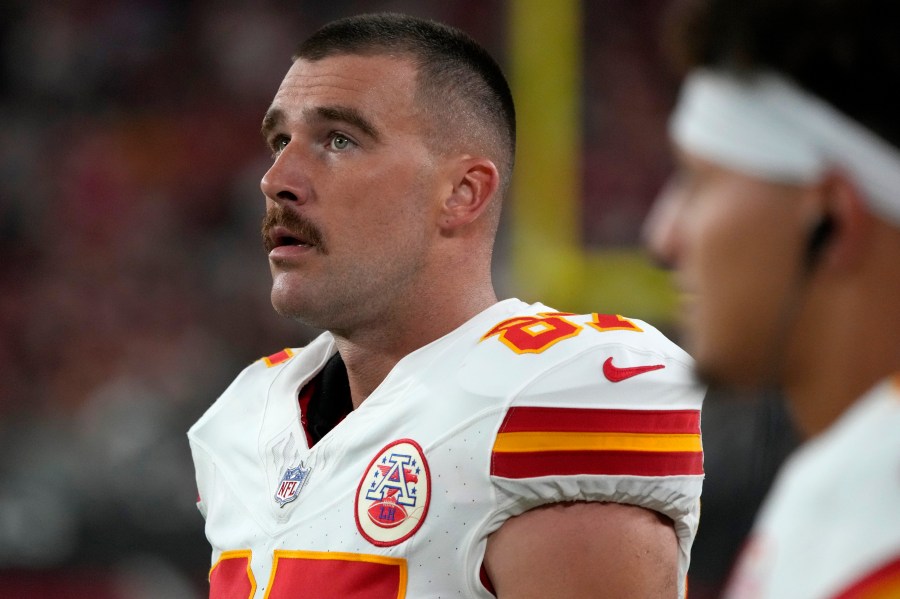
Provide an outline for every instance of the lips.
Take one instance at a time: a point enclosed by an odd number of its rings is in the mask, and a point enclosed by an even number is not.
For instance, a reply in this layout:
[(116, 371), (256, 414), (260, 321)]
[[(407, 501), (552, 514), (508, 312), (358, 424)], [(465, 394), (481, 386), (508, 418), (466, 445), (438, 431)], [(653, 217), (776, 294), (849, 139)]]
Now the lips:
[(324, 244), (319, 229), (307, 219), (294, 213), (283, 210), (272, 210), (267, 213), (262, 225), (262, 233), (263, 241), (267, 254), (278, 248), (314, 248), (321, 253), (325, 253)]
[(267, 251), (271, 252), (275, 248), (287, 246), (303, 246), (308, 247), (316, 245), (313, 241), (307, 238), (303, 232), (294, 232), (285, 227), (279, 226), (275, 226), (266, 232), (264, 241)]

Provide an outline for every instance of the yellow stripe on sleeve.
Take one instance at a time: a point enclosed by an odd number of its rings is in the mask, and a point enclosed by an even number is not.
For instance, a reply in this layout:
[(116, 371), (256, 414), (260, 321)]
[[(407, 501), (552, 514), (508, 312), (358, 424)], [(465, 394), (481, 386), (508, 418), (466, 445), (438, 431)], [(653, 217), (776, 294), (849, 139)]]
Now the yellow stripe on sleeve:
[(492, 451), (513, 453), (559, 451), (636, 451), (659, 452), (699, 452), (703, 450), (700, 435), (694, 434), (673, 434), (570, 432), (516, 432), (499, 434)]

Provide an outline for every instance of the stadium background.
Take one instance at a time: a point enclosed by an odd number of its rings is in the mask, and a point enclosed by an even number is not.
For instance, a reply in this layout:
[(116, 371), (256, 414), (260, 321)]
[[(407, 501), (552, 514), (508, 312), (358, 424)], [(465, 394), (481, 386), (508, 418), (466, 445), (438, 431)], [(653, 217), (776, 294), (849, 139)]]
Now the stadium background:
[[(458, 25), (484, 44), (508, 70), (521, 122), (517, 175), (501, 233), (495, 268), (499, 292), (573, 311), (617, 312), (653, 321), (676, 337), (675, 296), (664, 273), (652, 267), (639, 247), (640, 223), (671, 168), (664, 126), (678, 85), (663, 61), (659, 41), (668, 0), (340, 0), (320, 1), (12, 0), (0, 10), (0, 597), (82, 599), (202, 598), (209, 553), (202, 531), (185, 431), (244, 364), (283, 347), (301, 345), (315, 333), (276, 317), (268, 301), (269, 276), (258, 233), (263, 204), (257, 182), (270, 160), (258, 134), (259, 123), (299, 40), (330, 19), (359, 12), (397, 10)], [(714, 596), (777, 464), (795, 442), (775, 394), (743, 397), (714, 392), (705, 406), (704, 429), (708, 476), (691, 577), (691, 599)]]

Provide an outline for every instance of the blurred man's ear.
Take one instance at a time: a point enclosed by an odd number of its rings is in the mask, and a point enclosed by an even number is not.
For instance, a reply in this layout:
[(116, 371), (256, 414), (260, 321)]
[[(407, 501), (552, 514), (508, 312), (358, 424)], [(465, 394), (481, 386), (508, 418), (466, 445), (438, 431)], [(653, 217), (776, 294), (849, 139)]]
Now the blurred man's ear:
[(820, 217), (811, 230), (808, 242), (808, 257), (821, 267), (841, 271), (854, 269), (864, 255), (868, 237), (873, 221), (876, 217), (872, 215), (857, 185), (841, 173), (830, 173), (820, 185), (822, 212)]
[(818, 262), (822, 254), (824, 249), (832, 237), (834, 232), (834, 218), (829, 214), (823, 214), (820, 218), (810, 229), (807, 241), (805, 264), (808, 271), (813, 270)]

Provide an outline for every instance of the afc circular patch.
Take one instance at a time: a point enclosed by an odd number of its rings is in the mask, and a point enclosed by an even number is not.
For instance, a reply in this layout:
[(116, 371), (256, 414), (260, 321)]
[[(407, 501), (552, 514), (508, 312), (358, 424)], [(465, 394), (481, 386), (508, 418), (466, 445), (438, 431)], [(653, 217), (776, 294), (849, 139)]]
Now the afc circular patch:
[(430, 499), (430, 475), (427, 462), (421, 447), (413, 439), (399, 439), (385, 446), (370, 463), (360, 481), (355, 500), (355, 517), (358, 530), (372, 544), (383, 547), (397, 545), (412, 536), (423, 523), (428, 510)]

